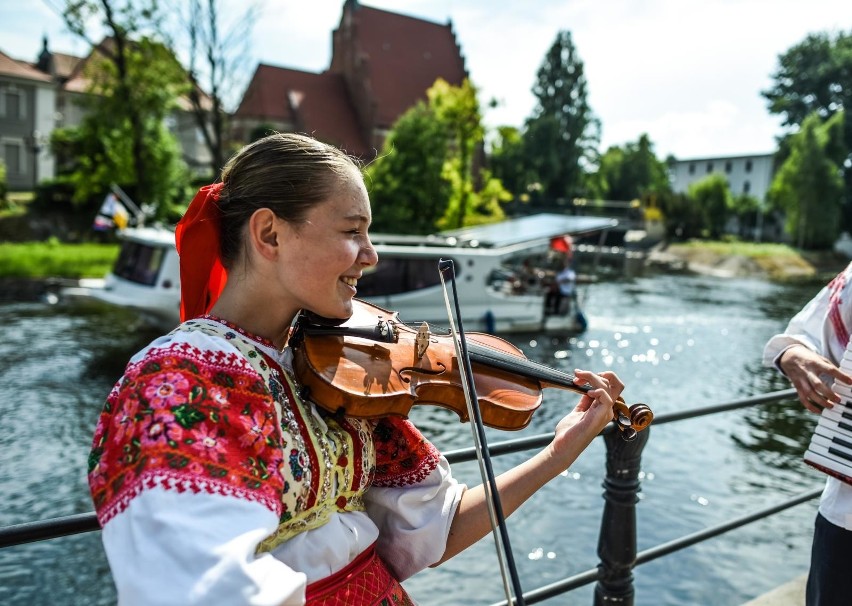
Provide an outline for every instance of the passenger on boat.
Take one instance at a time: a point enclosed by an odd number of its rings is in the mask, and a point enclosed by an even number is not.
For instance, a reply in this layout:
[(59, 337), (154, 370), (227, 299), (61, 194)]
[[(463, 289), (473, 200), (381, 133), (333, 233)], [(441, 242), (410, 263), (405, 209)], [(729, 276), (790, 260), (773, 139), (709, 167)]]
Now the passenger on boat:
[(576, 284), (577, 276), (573, 266), (573, 256), (570, 248), (565, 254), (563, 269), (556, 274), (546, 297), (545, 306), (548, 315), (563, 315), (567, 312), (570, 301), (574, 299), (576, 295)]
[[(811, 412), (818, 413), (841, 402), (841, 398), (833, 387), (836, 380), (852, 386), (852, 377), (838, 368), (846, 353), (851, 350), (849, 344), (852, 325), (852, 264), (850, 264), (791, 319), (784, 333), (772, 337), (765, 346), (763, 360), (765, 365), (774, 366), (787, 376), (795, 388), (802, 405)], [(852, 577), (847, 570), (852, 558), (852, 485), (828, 475), (816, 519), (806, 591), (806, 606), (847, 606), (852, 600)]]
[[(395, 417), (368, 420), (328, 414), (300, 391), (287, 342), (293, 320), (302, 308), (333, 319), (351, 316), (358, 278), (378, 261), (367, 231), (372, 217), (359, 165), (340, 150), (307, 137), (277, 133), (247, 146), (226, 164), (219, 183), (201, 188), (176, 230), (181, 264), (182, 325), (136, 353), (108, 397), (96, 429), (90, 459), (89, 482), (120, 604), (411, 604), (400, 582), (426, 567), (446, 561), (490, 532), (484, 487), (468, 488), (455, 480), (446, 460), (409, 420)], [(508, 516), (543, 485), (566, 469), (612, 418), (613, 403), (624, 387), (615, 373), (576, 371), (577, 380), (593, 387), (557, 425), (551, 444), (497, 479), (503, 510)]]

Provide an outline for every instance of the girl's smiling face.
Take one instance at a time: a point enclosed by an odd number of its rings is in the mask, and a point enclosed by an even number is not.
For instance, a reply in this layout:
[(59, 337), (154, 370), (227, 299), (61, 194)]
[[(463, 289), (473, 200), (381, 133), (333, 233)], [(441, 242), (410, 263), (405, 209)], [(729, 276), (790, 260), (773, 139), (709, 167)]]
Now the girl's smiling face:
[(372, 220), (369, 199), (360, 174), (355, 168), (349, 176), (341, 176), (340, 184), (329, 199), (314, 206), (308, 212), (303, 223), (296, 224), (282, 223), (283, 250), (279, 262), (278, 271), (288, 298), (300, 309), (306, 309), (325, 317), (336, 318), (348, 318), (352, 313), (352, 300), (357, 292), (357, 282), (365, 268), (374, 266), (379, 259), (366, 231)]

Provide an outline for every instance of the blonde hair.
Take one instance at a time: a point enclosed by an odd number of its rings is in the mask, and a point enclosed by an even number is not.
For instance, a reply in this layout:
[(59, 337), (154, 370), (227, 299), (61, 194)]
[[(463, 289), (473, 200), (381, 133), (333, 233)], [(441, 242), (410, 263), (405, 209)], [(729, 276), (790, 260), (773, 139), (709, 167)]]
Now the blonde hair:
[(304, 135), (288, 133), (275, 133), (245, 146), (227, 162), (221, 173), (222, 188), (218, 203), (221, 214), (221, 247), (220, 254), (223, 265), (228, 268), (238, 257), (243, 244), (243, 228), (255, 211), (262, 208), (270, 208), (279, 218), (292, 223), (302, 223), (310, 207), (327, 200), (345, 182), (358, 173), (360, 179), (360, 162), (333, 146)]

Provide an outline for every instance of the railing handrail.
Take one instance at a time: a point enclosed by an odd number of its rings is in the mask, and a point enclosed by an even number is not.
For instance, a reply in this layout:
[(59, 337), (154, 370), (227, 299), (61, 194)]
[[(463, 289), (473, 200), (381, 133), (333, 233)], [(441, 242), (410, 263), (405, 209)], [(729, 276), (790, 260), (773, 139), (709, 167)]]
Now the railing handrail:
[[(656, 427), (665, 424), (753, 406), (760, 404), (784, 400), (795, 396), (796, 390), (792, 388), (743, 398), (717, 404), (674, 412), (655, 415), (652, 426)], [(554, 432), (549, 432), (532, 436), (499, 442), (489, 445), (489, 452), (493, 457), (515, 452), (519, 452), (546, 445), (554, 438)], [(476, 451), (474, 447), (468, 447), (443, 453), (450, 463), (455, 463), (476, 460)], [(614, 425), (608, 425), (600, 435), (605, 435), (614, 430)]]
[[(603, 562), (596, 567), (556, 582), (524, 593), (524, 601), (530, 605), (597, 581), (596, 603), (605, 603), (614, 587), (623, 593), (619, 601), (629, 606), (633, 603), (632, 572), (634, 567), (659, 558), (818, 497), (822, 491), (821, 487), (794, 496), (786, 500), (745, 515), (636, 553), (635, 548), (635, 526), (631, 528), (633, 543), (633, 554), (628, 563), (629, 569), (627, 578), (612, 577), (613, 573), (620, 574), (624, 568), (624, 562)], [(633, 453), (623, 454), (628, 459), (614, 459), (610, 448), (614, 426), (610, 425), (600, 434), (608, 439), (608, 473), (604, 483), (606, 490), (604, 519), (601, 525), (601, 536), (598, 551), (602, 558), (607, 554), (613, 537), (605, 537), (603, 533), (607, 515), (634, 515), (634, 503), (628, 502), (632, 491), (638, 491), (638, 480), (631, 483), (627, 467), (631, 468), (635, 479), (644, 442)], [(100, 526), (94, 512), (83, 513), (8, 526), (0, 529), (0, 548), (98, 530)], [(790, 388), (707, 406), (656, 415), (654, 426), (795, 398), (797, 390)], [(552, 440), (554, 432), (497, 442), (488, 447), (490, 454), (496, 456), (543, 447)], [(455, 463), (476, 460), (476, 448), (464, 448), (445, 452), (449, 463)], [(611, 475), (614, 460), (621, 466)]]
[[(821, 487), (794, 496), (786, 500), (734, 519), (650, 548), (638, 553), (635, 560), (635, 566), (643, 564), (709, 539), (818, 497), (823, 491)], [(524, 593), (524, 601), (528, 604), (536, 603), (566, 592), (574, 590), (599, 580), (601, 576), (600, 568), (594, 568), (576, 574), (572, 576)], [(494, 603), (492, 606), (507, 606), (507, 601)]]

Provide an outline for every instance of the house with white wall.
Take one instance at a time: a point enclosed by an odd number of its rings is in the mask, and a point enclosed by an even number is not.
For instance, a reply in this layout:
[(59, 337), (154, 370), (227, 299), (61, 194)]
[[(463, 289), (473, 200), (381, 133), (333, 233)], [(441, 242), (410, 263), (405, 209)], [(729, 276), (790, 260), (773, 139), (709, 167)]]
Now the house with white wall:
[(16, 60), (0, 51), (0, 159), (5, 164), (7, 184), (10, 189), (32, 189), (41, 179), (53, 177), (55, 168), (53, 156), (47, 149), (47, 139), (55, 127), (56, 101), (56, 87), (51, 76), (40, 71), (30, 64)]
[(719, 173), (726, 178), (731, 192), (733, 196), (749, 195), (763, 202), (770, 187), (775, 170), (773, 153), (751, 155), (703, 157), (675, 160), (670, 166), (670, 176), (673, 190), (678, 193), (686, 193), (690, 185), (702, 180), (714, 173)]
[[(99, 50), (97, 46), (84, 58), (50, 51), (45, 37), (42, 50), (36, 62), (29, 62), (11, 57), (0, 50), (0, 159), (6, 166), (8, 187), (12, 190), (31, 190), (42, 181), (56, 176), (56, 159), (48, 146), (53, 129), (80, 124), (87, 110), (83, 101), (89, 93), (89, 82), (85, 69), (87, 64)], [(210, 153), (204, 142), (188, 99), (178, 99), (178, 108), (166, 119), (166, 125), (175, 136), (182, 151), (183, 159), (191, 170), (200, 174), (210, 173)]]

